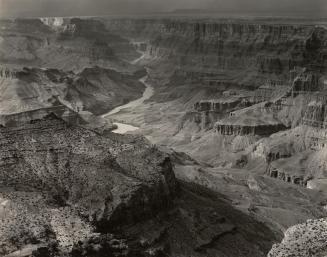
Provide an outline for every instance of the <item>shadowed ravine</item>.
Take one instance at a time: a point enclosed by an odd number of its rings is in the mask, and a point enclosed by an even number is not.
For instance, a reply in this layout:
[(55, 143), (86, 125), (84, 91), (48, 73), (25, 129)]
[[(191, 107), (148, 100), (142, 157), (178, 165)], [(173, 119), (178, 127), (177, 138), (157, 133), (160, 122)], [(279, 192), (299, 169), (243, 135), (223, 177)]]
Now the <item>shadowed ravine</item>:
[[(146, 82), (148, 78), (148, 75), (139, 80), (140, 82), (144, 84), (146, 88), (141, 98), (138, 99), (121, 106), (119, 106), (110, 111), (109, 113), (102, 115), (102, 118), (108, 118), (112, 115), (116, 114), (125, 109), (129, 109), (134, 108), (141, 105), (144, 101), (148, 100), (154, 93), (154, 89), (153, 88), (150, 84)], [(112, 131), (112, 132), (120, 134), (124, 134), (128, 132), (138, 130), (139, 128), (132, 125), (123, 123), (115, 122), (114, 125), (116, 125), (118, 128)], [(144, 54), (142, 56), (131, 62), (132, 63), (134, 64), (144, 58)]]

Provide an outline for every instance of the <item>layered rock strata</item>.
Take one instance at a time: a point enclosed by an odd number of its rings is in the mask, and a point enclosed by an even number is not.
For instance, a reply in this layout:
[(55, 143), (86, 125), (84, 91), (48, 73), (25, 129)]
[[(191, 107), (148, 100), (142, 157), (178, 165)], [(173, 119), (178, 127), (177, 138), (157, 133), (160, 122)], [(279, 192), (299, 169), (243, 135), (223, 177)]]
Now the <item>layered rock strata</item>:
[(233, 124), (224, 124), (222, 120), (221, 122), (216, 123), (215, 128), (217, 133), (223, 135), (254, 135), (267, 136), (269, 135), (285, 129), (286, 128), (284, 125), (280, 124), (272, 125), (266, 124), (260, 125), (262, 124), (255, 125)]
[(0, 81), (1, 98), (2, 102), (0, 109), (0, 114), (7, 115), (28, 111), (38, 110), (41, 108), (50, 108), (62, 105), (65, 105), (76, 112), (87, 111), (97, 114), (101, 114), (111, 110), (115, 107), (123, 104), (128, 101), (133, 100), (141, 96), (145, 86), (137, 80), (146, 74), (146, 70), (140, 69), (133, 75), (124, 74), (111, 70), (97, 67), (85, 68), (81, 73), (65, 72), (55, 69), (24, 68), (15, 72), (15, 77), (6, 77)]
[(248, 106), (246, 102), (244, 101), (242, 97), (234, 96), (227, 96), (220, 99), (210, 100), (202, 100), (194, 104), (194, 111), (188, 114), (192, 116), (187, 119), (193, 119), (194, 122), (200, 124), (202, 129), (209, 129), (213, 128), (216, 121), (230, 114), (228, 113), (240, 107)]
[[(1, 242), (6, 246), (1, 248), (2, 254), (18, 249), (24, 246), (19, 234), (24, 232), (29, 240), (34, 240), (28, 233), (35, 233), (35, 246), (40, 241), (39, 246), (51, 243), (51, 240), (42, 234), (42, 230), (48, 227), (49, 233), (57, 233), (59, 251), (71, 251), (71, 247), (80, 240), (88, 238), (94, 232), (93, 224), (109, 231), (113, 226), (132, 224), (163, 209), (171, 204), (174, 195), (176, 183), (169, 159), (164, 155), (141, 140), (132, 139), (133, 143), (102, 136), (83, 128), (69, 125), (52, 114), (41, 120), (15, 127), (6, 127), (0, 128), (0, 137), (2, 152), (0, 159), (2, 170), (0, 176), (1, 185), (7, 188), (15, 188), (12, 193), (1, 190), (1, 195), (8, 206), (1, 214), (2, 218), (9, 219), (11, 211), (21, 215), (21, 222), (17, 221), (18, 217), (11, 216), (14, 226), (11, 234), (1, 233), (2, 238)], [(31, 202), (39, 197), (40, 203), (34, 203), (36, 207), (30, 207), (35, 210), (43, 206), (44, 216), (34, 217), (20, 197), (14, 196), (25, 192), (35, 192), (35, 197), (27, 197)], [(29, 229), (28, 220), (35, 223), (35, 228), (39, 233)], [(18, 242), (12, 241), (10, 235), (18, 237)], [(2, 231), (5, 230), (6, 221), (0, 226)], [(65, 215), (69, 220), (64, 220)]]
[[(266, 254), (277, 236), (263, 224), (233, 208), (215, 193), (200, 186), (176, 181), (170, 159), (142, 137), (124, 136), (109, 133), (102, 135), (80, 127), (69, 125), (52, 114), (43, 119), (15, 127), (0, 127), (0, 141), (2, 149), (0, 159), (1, 170), (0, 177), (1, 184), (0, 197), (0, 218), (5, 221), (0, 224), (1, 254), (7, 256), (27, 254), (33, 256), (102, 256), (111, 252), (115, 256), (197, 256), (261, 257)], [(238, 248), (232, 247), (238, 241)]]
[(136, 70), (126, 60), (130, 61), (140, 56), (129, 41), (107, 31), (103, 23), (92, 19), (68, 18), (42, 18), (40, 19), (22, 19), (0, 20), (0, 40), (1, 44), (0, 53), (0, 59), (2, 64), (17, 67), (26, 66), (56, 68), (67, 70), (81, 71), (84, 67), (99, 65), (106, 68), (114, 68), (118, 70), (132, 71)]
[[(288, 82), (288, 74), (295, 66), (312, 67), (321, 71), (327, 66), (324, 60), (326, 46), (324, 43), (327, 33), (324, 28), (301, 24), (276, 24), (261, 21), (253, 22), (241, 20), (237, 21), (215, 20), (161, 19), (151, 19), (125, 20), (114, 19), (105, 21), (108, 31), (130, 37), (140, 37), (149, 41), (147, 55), (154, 58), (163, 57), (171, 59), (176, 59), (179, 66), (182, 70), (191, 71), (195, 65), (198, 71), (218, 73), (222, 70), (235, 71), (239, 73), (245, 70), (249, 73), (245, 80), (254, 84), (262, 83), (264, 79), (277, 77), (284, 82)], [(232, 79), (234, 74), (226, 72), (224, 77)]]

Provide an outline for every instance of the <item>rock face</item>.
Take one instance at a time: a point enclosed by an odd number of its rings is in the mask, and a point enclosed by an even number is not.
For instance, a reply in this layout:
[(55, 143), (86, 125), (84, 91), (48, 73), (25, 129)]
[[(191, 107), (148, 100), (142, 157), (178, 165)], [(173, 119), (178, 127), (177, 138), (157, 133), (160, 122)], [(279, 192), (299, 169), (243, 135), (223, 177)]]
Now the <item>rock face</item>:
[(97, 67), (93, 68), (87, 68), (75, 76), (74, 81), (68, 85), (67, 94), (65, 99), (70, 102), (81, 103), (80, 107), (97, 115), (105, 113), (117, 107), (133, 100), (141, 97), (145, 88), (144, 84), (137, 80), (146, 75), (146, 70), (140, 70), (132, 75), (122, 74), (113, 70), (104, 69)]
[[(11, 193), (1, 192), (4, 201), (8, 202), (8, 211), (2, 212), (2, 218), (10, 218), (9, 212), (11, 208), (16, 212), (15, 205), (24, 205), (20, 197), (15, 198), (15, 194), (23, 193), (27, 188), (31, 192), (43, 192), (48, 197), (49, 206), (45, 208), (44, 217), (34, 219), (28, 211), (22, 219), (32, 219), (34, 223), (38, 221), (45, 226), (50, 226), (50, 230), (57, 234), (59, 241), (62, 233), (62, 242), (58, 245), (68, 251), (71, 246), (67, 242), (76, 242), (82, 238), (86, 238), (88, 233), (92, 232), (91, 225), (100, 226), (104, 230), (110, 230), (114, 226), (132, 224), (163, 209), (171, 204), (174, 195), (176, 183), (169, 159), (164, 155), (142, 141), (130, 143), (111, 139), (82, 128), (68, 125), (52, 114), (44, 119), (13, 128), (0, 128), (2, 149), (1, 160), (2, 171), (0, 175), (1, 184), (6, 187), (22, 188)], [(76, 235), (70, 234), (69, 221), (65, 223), (62, 215), (66, 212), (67, 217), (76, 217), (76, 222), (82, 222), (80, 233), (75, 230)], [(8, 247), (1, 248), (4, 254), (11, 249), (20, 248), (24, 242), (17, 242), (12, 245), (6, 240), (12, 240), (9, 236), (0, 241)], [(85, 219), (91, 221), (90, 225), (78, 220), (77, 213)], [(17, 221), (15, 227), (20, 225), (28, 231), (28, 225)], [(34, 235), (38, 238), (36, 241), (42, 240), (42, 233)], [(20, 233), (19, 226), (17, 231), (13, 230), (11, 234)], [(40, 204), (36, 204), (35, 208), (42, 206), (42, 200)], [(74, 224), (73, 228), (78, 230), (78, 225)], [(50, 206), (57, 206), (52, 211)], [(47, 225), (49, 219), (54, 221)], [(1, 237), (7, 237), (4, 232)], [(38, 229), (43, 229), (41, 224)], [(5, 227), (1, 226), (2, 232)]]
[(132, 75), (122, 74), (115, 71), (98, 67), (88, 68), (77, 74), (70, 72), (65, 72), (55, 69), (24, 68), (24, 69), (11, 72), (4, 71), (5, 74), (10, 73), (16, 75), (14, 77), (5, 75), (4, 79), (0, 79), (0, 90), (2, 91), (1, 100), (0, 114), (8, 115), (28, 111), (38, 110), (41, 108), (50, 108), (65, 105), (76, 112), (87, 111), (97, 114), (102, 114), (109, 111), (117, 106), (140, 97), (145, 87), (137, 80), (146, 74), (145, 70), (140, 70), (136, 73)]
[(317, 128), (321, 128), (326, 129), (327, 127), (327, 118), (326, 103), (323, 98), (320, 102), (318, 97), (317, 96), (317, 100), (313, 100), (307, 105), (302, 122), (302, 124)]
[(212, 111), (219, 112), (231, 110), (241, 103), (241, 99), (236, 97), (235, 98), (216, 100), (203, 100), (199, 102), (198, 102), (194, 105), (194, 109), (199, 112), (208, 111)]
[(277, 132), (285, 129), (286, 127), (285, 126), (281, 124), (271, 125), (262, 125), (258, 124), (254, 125), (232, 124), (223, 124), (222, 125), (223, 121), (216, 123), (215, 127), (218, 134), (225, 135), (235, 135), (233, 136), (242, 135), (255, 135), (266, 136)]
[(195, 123), (201, 124), (201, 129), (209, 129), (213, 128), (216, 121), (222, 118), (227, 116), (232, 111), (241, 107), (239, 106), (244, 106), (244, 102), (242, 102), (242, 97), (233, 96), (229, 97), (222, 97), (221, 99), (211, 100), (202, 100), (194, 104), (194, 111), (188, 115), (190, 115), (189, 119), (192, 118)]
[[(102, 256), (109, 251), (115, 256), (220, 256), (241, 257), (265, 256), (276, 238), (275, 234), (263, 224), (232, 208), (227, 202), (220, 200), (217, 194), (200, 186), (177, 181), (175, 177), (170, 159), (142, 138), (133, 136), (122, 136), (109, 133), (102, 135), (80, 127), (69, 125), (54, 115), (50, 115), (45, 118), (16, 127), (0, 127), (0, 143), (2, 147), (0, 158), (1, 171), (0, 176), (1, 185), (0, 194), (0, 216), (3, 221), (0, 225), (1, 255), (8, 256), (26, 254), (33, 256)], [(238, 248), (232, 247), (238, 241)]]
[[(318, 27), (305, 25), (282, 25), (258, 22), (236, 21), (229, 22), (222, 20), (215, 21), (205, 20), (157, 20), (119, 20), (107, 20), (107, 28), (115, 33), (125, 35), (133, 38), (137, 36), (148, 39), (148, 57), (178, 59), (178, 65), (184, 70), (193, 70), (195, 65), (197, 71), (207, 72), (216, 70), (216, 78), (211, 78), (212, 81), (227, 81), (232, 78), (230, 71), (235, 71), (240, 72), (244, 70), (253, 72), (257, 79), (247, 78), (253, 83), (262, 82), (257, 78), (261, 76), (269, 77), (274, 74), (286, 81), (288, 73), (295, 65), (305, 67), (313, 62), (323, 70), (326, 64), (323, 60), (325, 46), (323, 42), (326, 38), (326, 30)], [(217, 78), (222, 70), (229, 70), (224, 74), (226, 78)]]
[(87, 124), (87, 121), (82, 118), (79, 114), (70, 109), (64, 105), (58, 105), (56, 106), (28, 111), (9, 114), (0, 114), (0, 124), (5, 127), (14, 127), (22, 125), (30, 122), (34, 120), (40, 120), (44, 118), (50, 114), (50, 113), (54, 113), (57, 117), (60, 117), (68, 123), (72, 124), (85, 125)]
[(315, 182), (321, 180), (323, 181), (326, 177), (325, 168), (326, 170), (326, 133), (325, 129), (318, 128), (310, 126), (297, 126), (299, 127), (273, 134), (269, 137), (260, 140), (250, 147), (248, 149), (252, 159), (260, 159), (266, 163), (266, 169), (265, 173), (271, 177), (290, 183), (309, 188), (317, 188), (325, 192), (326, 188), (319, 186), (315, 187)]
[(129, 41), (107, 31), (103, 23), (92, 19), (66, 18), (43, 18), (39, 19), (30, 19), (0, 20), (0, 62), (9, 66), (26, 66), (56, 68), (63, 70), (69, 70), (80, 71), (87, 67), (98, 65), (105, 68), (114, 68), (117, 70), (134, 71), (134, 67), (124, 60), (133, 60), (139, 55)]
[(327, 223), (326, 219), (321, 219), (319, 220), (308, 220), (306, 223), (297, 225), (288, 229), (285, 233), (285, 236), (282, 242), (273, 246), (272, 250), (269, 252), (268, 257), (289, 257), (293, 256), (304, 257), (312, 257), (325, 256), (327, 253), (327, 247), (326, 243), (327, 235)]
[(6, 67), (0, 67), (0, 78), (5, 79), (12, 79), (16, 78), (17, 74), (17, 72)]
[(215, 129), (218, 134), (225, 135), (251, 135), (268, 136), (279, 131), (287, 129), (286, 127), (281, 121), (277, 119), (273, 112), (267, 111), (263, 105), (262, 107), (258, 106), (258, 107), (254, 106), (250, 108), (241, 110), (238, 114), (237, 112), (231, 113), (230, 117), (217, 121), (215, 125)]
[[(92, 213), (84, 213), (88, 217), (97, 220), (109, 218), (112, 214), (111, 207), (107, 210), (103, 209), (107, 198), (117, 203), (119, 196), (112, 191), (113, 181), (117, 180), (115, 187), (120, 190), (119, 183), (129, 180), (135, 187), (137, 193), (143, 193), (147, 190), (151, 191), (151, 185), (148, 189), (142, 188), (140, 181), (148, 182), (154, 186), (160, 184), (161, 189), (167, 194), (167, 199), (173, 194), (174, 182), (172, 170), (169, 170), (169, 164), (163, 155), (160, 160), (153, 157), (161, 155), (149, 147), (137, 149), (137, 145), (132, 146), (127, 144), (122, 146), (109, 139), (99, 137), (94, 133), (78, 127), (70, 127), (64, 122), (55, 118), (55, 116), (50, 116), (42, 121), (38, 121), (15, 128), (5, 128), (1, 130), (3, 146), (7, 151), (3, 151), (1, 181), (7, 185), (23, 185), (52, 192), (53, 196), (63, 200), (64, 202), (79, 205), (81, 209), (92, 209)], [(158, 162), (156, 174), (151, 165), (145, 166), (141, 163), (136, 163), (137, 155), (146, 155), (150, 150), (154, 153), (149, 164)], [(123, 176), (118, 179), (110, 176), (117, 173), (124, 173), (128, 177), (134, 177), (139, 181), (137, 182)], [(123, 158), (121, 153), (127, 154), (131, 158)], [(134, 165), (128, 162), (134, 158)], [(92, 141), (98, 141), (98, 143), (93, 145)], [(49, 133), (56, 137), (48, 137)], [(98, 160), (95, 164), (91, 159)], [(98, 174), (92, 175), (91, 170)], [(6, 171), (6, 166), (11, 168)], [(159, 203), (161, 199), (155, 199)], [(107, 183), (101, 182), (100, 178)], [(87, 180), (87, 185), (83, 183)], [(151, 201), (151, 196), (147, 201)], [(96, 203), (91, 208), (92, 203)], [(89, 192), (93, 192), (90, 196)]]
[[(278, 179), (285, 181), (285, 182), (294, 184), (306, 187), (307, 183), (310, 178), (309, 172), (306, 172), (305, 168), (301, 164), (301, 160), (303, 163), (303, 159), (297, 160), (293, 160), (297, 158), (295, 157), (291, 157), (293, 158), (285, 158), (274, 161), (269, 164), (268, 173), (269, 176)], [(303, 158), (301, 154), (300, 157), (298, 155), (298, 158)]]

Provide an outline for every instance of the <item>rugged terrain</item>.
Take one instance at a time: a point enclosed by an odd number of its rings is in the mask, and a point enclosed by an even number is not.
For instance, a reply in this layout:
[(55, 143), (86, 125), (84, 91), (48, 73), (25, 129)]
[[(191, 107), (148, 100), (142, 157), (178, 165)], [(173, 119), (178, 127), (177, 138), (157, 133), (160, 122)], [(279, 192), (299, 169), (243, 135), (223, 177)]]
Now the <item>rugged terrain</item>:
[[(3, 186), (1, 199), (3, 253), (12, 256), (62, 256), (102, 256), (108, 252), (115, 256), (266, 256), (271, 249), (269, 256), (319, 256), (325, 252), (325, 244), (311, 244), (312, 238), (327, 239), (322, 225), (317, 234), (309, 232), (322, 223), (327, 211), (326, 132), (327, 30), (325, 24), (306, 20), (242, 19), (200, 19), (168, 17), (164, 18), (55, 18), (0, 20), (0, 69), (2, 156), (1, 182)], [(145, 87), (141, 79), (154, 88), (153, 96), (136, 106), (107, 115), (114, 108), (141, 97)], [(121, 136), (111, 133), (113, 120), (141, 128), (128, 135)], [(302, 243), (299, 248), (294, 241), (303, 230)], [(6, 222), (18, 228), (10, 232)]]
[(123, 59), (129, 60), (136, 58), (138, 54), (128, 40), (122, 38), (107, 31), (103, 23), (93, 20), (88, 20), (77, 18), (68, 19), (58, 18), (57, 19), (47, 18), (43, 19), (13, 19), (1, 20), (0, 39), (0, 57), (1, 63), (7, 66), (30, 66), (44, 68), (56, 68), (67, 71), (81, 71), (86, 67), (90, 67), (98, 65), (105, 68), (114, 68), (118, 70), (128, 71), (133, 70), (133, 66)]
[[(107, 20), (107, 29), (135, 41), (139, 41), (146, 45), (143, 59), (139, 62), (148, 66), (150, 71), (149, 79), (156, 88), (154, 96), (145, 104), (132, 112), (125, 110), (112, 117), (141, 127), (140, 132), (153, 142), (172, 147), (177, 151), (186, 152), (202, 163), (196, 165), (192, 164), (176, 168), (176, 176), (187, 181), (193, 181), (217, 191), (229, 198), (238, 209), (247, 212), (273, 226), (276, 230), (284, 231), (291, 226), (313, 218), (325, 217), (326, 187), (326, 129), (325, 122), (326, 88), (326, 52), (327, 30), (325, 25), (302, 21), (285, 20), (281, 22), (274, 20), (196, 20), (172, 18), (152, 20)], [(203, 162), (210, 165), (203, 167)], [(304, 256), (311, 256), (304, 252)]]
[[(219, 195), (199, 186), (176, 180), (174, 174), (171, 162), (167, 154), (161, 152), (141, 137), (116, 135), (111, 133), (100, 135), (84, 128), (68, 124), (53, 114), (41, 120), (15, 127), (0, 129), (2, 149), (1, 162), (1, 238), (1, 255), (16, 256), (24, 256), (24, 252), (37, 256), (62, 256), (102, 256), (109, 248), (114, 256), (213, 256), (263, 256), (269, 249), (276, 236), (268, 227), (235, 209)], [(230, 251), (237, 240), (239, 247)]]

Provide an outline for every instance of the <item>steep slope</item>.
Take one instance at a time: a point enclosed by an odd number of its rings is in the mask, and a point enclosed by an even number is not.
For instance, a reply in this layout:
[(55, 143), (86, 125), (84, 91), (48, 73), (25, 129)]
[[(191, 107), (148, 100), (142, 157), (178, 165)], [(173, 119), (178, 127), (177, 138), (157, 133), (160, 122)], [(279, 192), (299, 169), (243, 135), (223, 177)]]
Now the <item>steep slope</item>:
[[(56, 233), (58, 242), (63, 251), (72, 247), (71, 243), (76, 243), (89, 231), (92, 223), (107, 222), (108, 228), (114, 224), (118, 227), (121, 221), (125, 224), (132, 223), (151, 213), (160, 206), (164, 207), (168, 204), (174, 193), (174, 175), (165, 156), (154, 150), (140, 140), (138, 144), (135, 138), (133, 144), (108, 137), (102, 137), (90, 131), (75, 126), (71, 127), (54, 116), (50, 116), (42, 120), (15, 128), (1, 128), (1, 140), (3, 144), (1, 182), (3, 190), (3, 197), (10, 197), (2, 200), (8, 202), (8, 208), (2, 211), (2, 218), (11, 220), (10, 224), (17, 228), (10, 234), (2, 233), (2, 244), (7, 243), (6, 247), (1, 249), (6, 253), (10, 249), (22, 246), (24, 238), (30, 241), (34, 238), (28, 238), (29, 233), (35, 233), (36, 241), (43, 237), (42, 230), (42, 224)], [(82, 227), (81, 231), (75, 231), (76, 235), (64, 230), (69, 228), (69, 222), (74, 222), (74, 215)], [(73, 217), (67, 224), (64, 218), (65, 212), (68, 217)], [(44, 214), (40, 216), (34, 216), (43, 209), (45, 208)], [(17, 214), (16, 219), (8, 214), (12, 211)], [(17, 237), (18, 242), (11, 241), (11, 235)], [(31, 201), (23, 201), (24, 197), (31, 197)], [(26, 237), (20, 237), (18, 233), (27, 233)], [(8, 228), (5, 221), (1, 229)], [(38, 198), (44, 199), (39, 202), (32, 202)], [(31, 220), (32, 224), (27, 223), (26, 219)], [(82, 217), (87, 220), (81, 222)], [(34, 222), (37, 228), (33, 229)]]
[(47, 108), (65, 105), (77, 112), (86, 111), (96, 114), (105, 112), (110, 110), (117, 106), (140, 97), (145, 86), (137, 80), (146, 73), (143, 69), (133, 75), (125, 75), (112, 70), (105, 69), (98, 67), (84, 69), (81, 73), (65, 72), (54, 69), (25, 68), (22, 70), (11, 70), (4, 68), (0, 74), (1, 105), (0, 109), (0, 113), (7, 115), (20, 112), (36, 110), (42, 108)]
[[(1, 255), (21, 256), (25, 253), (36, 256), (103, 256), (105, 250), (112, 249), (119, 256), (207, 256), (265, 256), (272, 244), (277, 238), (266, 226), (234, 209), (217, 194), (201, 187), (176, 181), (169, 157), (149, 144), (144, 138), (109, 134), (101, 135), (77, 126), (70, 126), (52, 114), (43, 119), (17, 127), (7, 128), (0, 128), (0, 139), (3, 149), (0, 156), (2, 168), (0, 193), (1, 197), (1, 205), (0, 214), (3, 221), (0, 226), (1, 246)], [(239, 248), (233, 247), (237, 240)]]
[(326, 29), (305, 21), (293, 21), (261, 20), (216, 19), (178, 18), (154, 19), (105, 19), (108, 30), (147, 46), (143, 51), (144, 56), (140, 63), (149, 66), (149, 82), (155, 87), (155, 95), (141, 106), (115, 114), (113, 118), (142, 128), (135, 133), (143, 133), (151, 142), (171, 147), (177, 151), (189, 154), (198, 161), (175, 166), (176, 176), (182, 180), (202, 185), (223, 195), (238, 209), (268, 224), (274, 231), (282, 233), (289, 227), (307, 220), (326, 216), (326, 177), (325, 173), (326, 133), (325, 114), (326, 96)]
[(68, 86), (68, 90), (66, 100), (75, 102), (78, 101), (82, 103), (82, 108), (86, 110), (90, 111), (96, 115), (104, 113), (128, 102), (141, 97), (143, 92), (145, 89), (145, 85), (138, 80), (146, 75), (146, 71), (142, 69), (131, 75), (128, 75), (111, 70), (105, 69), (98, 67), (85, 69), (75, 77), (73, 83)]
[(325, 58), (326, 54), (325, 47), (326, 31), (322, 28), (300, 22), (280, 24), (269, 21), (235, 20), (226, 20), (176, 19), (145, 19), (125, 20), (110, 19), (105, 21), (108, 29), (113, 32), (131, 38), (143, 39), (148, 44), (146, 54), (149, 59), (168, 60), (175, 63), (180, 72), (192, 80), (210, 84), (213, 86), (223, 84), (247, 86), (258, 86), (269, 78), (276, 80), (287, 81), (289, 71), (296, 66), (306, 67), (310, 65), (320, 70), (325, 70), (326, 66)]
[[(131, 60), (137, 58), (138, 54), (133, 47), (127, 40), (115, 35), (111, 34), (107, 31), (102, 23), (91, 19), (84, 19), (75, 18), (54, 22), (47, 22), (47, 19), (28, 19), (0, 20), (0, 62), (8, 66), (28, 66), (54, 68), (62, 70), (69, 70), (80, 71), (87, 67), (91, 67), (97, 65), (107, 68), (112, 68), (118, 70), (126, 70), (135, 71), (132, 65), (125, 61), (125, 59)], [(56, 23), (55, 30), (52, 24)]]
[[(141, 132), (148, 136), (154, 142), (172, 146), (179, 151), (185, 151), (197, 158), (215, 165), (231, 166), (240, 161), (240, 156), (247, 155), (260, 139), (268, 137), (274, 133), (304, 125), (313, 128), (309, 134), (304, 135), (306, 141), (310, 142), (307, 147), (295, 150), (291, 153), (283, 153), (283, 148), (275, 160), (270, 160), (260, 168), (261, 173), (278, 166), (292, 177), (292, 167), (282, 167), (283, 163), (270, 163), (277, 159), (289, 157), (299, 151), (304, 152), (291, 161), (295, 170), (297, 165), (302, 168), (290, 180), (305, 181), (311, 177), (323, 179), (323, 171), (317, 167), (321, 164), (315, 156), (322, 155), (313, 151), (307, 159), (307, 150), (313, 148), (319, 150), (326, 145), (324, 133), (325, 128), (326, 80), (326, 47), (327, 29), (306, 21), (283, 20), (283, 23), (270, 19), (247, 20), (172, 18), (161, 19), (110, 19), (104, 20), (109, 31), (147, 44), (144, 61), (151, 68), (150, 79), (157, 87), (151, 103), (140, 108), (131, 115), (127, 111), (116, 115), (117, 119), (125, 120), (142, 127)], [(288, 182), (288, 176), (281, 175)], [(299, 160), (308, 159), (308, 163)], [(311, 172), (313, 166), (317, 171)], [(144, 119), (143, 111), (147, 113)], [(292, 134), (292, 130), (285, 133)]]

